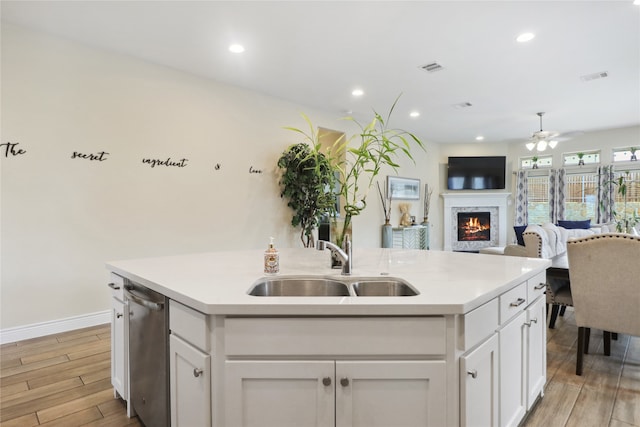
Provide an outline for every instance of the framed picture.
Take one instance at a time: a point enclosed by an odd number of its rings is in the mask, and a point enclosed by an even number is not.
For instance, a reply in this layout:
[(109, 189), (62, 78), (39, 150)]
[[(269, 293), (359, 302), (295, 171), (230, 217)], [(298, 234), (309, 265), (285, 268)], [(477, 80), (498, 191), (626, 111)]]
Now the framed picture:
[(420, 200), (420, 179), (404, 178), (391, 176), (387, 176), (387, 197), (389, 197), (393, 200)]

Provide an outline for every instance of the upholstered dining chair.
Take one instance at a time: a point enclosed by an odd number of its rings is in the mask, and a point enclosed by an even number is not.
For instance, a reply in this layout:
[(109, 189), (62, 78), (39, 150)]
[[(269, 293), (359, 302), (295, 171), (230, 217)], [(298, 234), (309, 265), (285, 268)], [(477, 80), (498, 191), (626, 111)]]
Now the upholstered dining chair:
[(598, 234), (567, 242), (569, 270), (575, 319), (578, 327), (578, 335), (576, 375), (582, 375), (583, 367), (583, 355), (587, 352), (589, 328), (596, 328), (604, 331), (605, 347), (610, 340), (609, 332), (640, 336), (640, 237), (626, 234)]

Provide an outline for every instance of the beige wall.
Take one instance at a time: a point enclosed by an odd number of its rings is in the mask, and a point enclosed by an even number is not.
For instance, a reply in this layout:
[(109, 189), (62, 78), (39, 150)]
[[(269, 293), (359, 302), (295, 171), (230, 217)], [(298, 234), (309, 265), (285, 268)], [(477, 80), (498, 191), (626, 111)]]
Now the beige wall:
[[(275, 166), (278, 157), (289, 144), (299, 142), (299, 137), (282, 126), (306, 127), (299, 113), (304, 111), (318, 126), (350, 132), (341, 117), (119, 55), (90, 48), (8, 25), (2, 25), (1, 143), (16, 142), (27, 154), (1, 159), (1, 240), (0, 329), (10, 328), (108, 310), (109, 304), (104, 263), (109, 260), (229, 249), (264, 248), (272, 235), (280, 247), (299, 246), (298, 233), (290, 227), (290, 210), (279, 196)], [(370, 192), (368, 208), (354, 222), (354, 245), (379, 246), (383, 214), (376, 192)], [(420, 178), (423, 182), (436, 183), (438, 178), (438, 147), (428, 143), (428, 154), (416, 152), (417, 165), (404, 161), (399, 175)], [(145, 165), (142, 158), (188, 159), (185, 168)], [(102, 162), (70, 158), (74, 151), (86, 154), (109, 153)], [(413, 214), (422, 216), (422, 208), (416, 204)], [(439, 211), (432, 215), (432, 222), (439, 223)], [(249, 174), (250, 167), (263, 171), (259, 174)]]

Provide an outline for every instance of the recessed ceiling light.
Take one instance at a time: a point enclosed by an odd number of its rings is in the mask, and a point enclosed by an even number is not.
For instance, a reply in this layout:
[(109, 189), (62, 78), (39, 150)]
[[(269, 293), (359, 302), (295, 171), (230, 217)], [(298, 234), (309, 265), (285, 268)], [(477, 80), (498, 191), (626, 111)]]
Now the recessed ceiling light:
[(417, 111), (413, 111), (409, 113), (410, 117), (415, 118), (419, 117), (420, 115), (421, 114)]
[(516, 38), (517, 42), (523, 43), (531, 40), (536, 36), (532, 33), (526, 32), (528, 33), (523, 33), (521, 34)]
[(355, 89), (352, 91), (352, 95), (358, 97), (363, 95), (364, 93), (365, 92), (361, 89)]
[(243, 45), (237, 44), (231, 44), (229, 47), (229, 51), (233, 53), (241, 53), (245, 51), (245, 49)]
[(478, 136), (474, 139), (476, 139), (476, 141), (480, 141), (484, 140), (484, 136), (480, 136), (482, 135)]
[(633, 4), (636, 5), (640, 5), (640, 0), (634, 0)]

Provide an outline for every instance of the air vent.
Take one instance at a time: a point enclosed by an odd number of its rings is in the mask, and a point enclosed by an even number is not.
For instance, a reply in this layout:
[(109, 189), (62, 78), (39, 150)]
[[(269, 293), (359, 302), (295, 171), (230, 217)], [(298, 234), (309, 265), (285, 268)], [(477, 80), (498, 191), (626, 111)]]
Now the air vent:
[(602, 71), (604, 72), (600, 72), (581, 76), (581, 80), (585, 82), (587, 82), (593, 80), (604, 78), (608, 77), (608, 72), (606, 71)]
[(460, 102), (462, 103), (454, 104), (452, 106), (453, 108), (460, 109), (464, 109), (472, 106), (473, 105), (469, 102)]
[(443, 69), (443, 66), (435, 62), (432, 63), (428, 64), (427, 64), (420, 67), (422, 69), (427, 72), (432, 73)]

